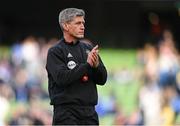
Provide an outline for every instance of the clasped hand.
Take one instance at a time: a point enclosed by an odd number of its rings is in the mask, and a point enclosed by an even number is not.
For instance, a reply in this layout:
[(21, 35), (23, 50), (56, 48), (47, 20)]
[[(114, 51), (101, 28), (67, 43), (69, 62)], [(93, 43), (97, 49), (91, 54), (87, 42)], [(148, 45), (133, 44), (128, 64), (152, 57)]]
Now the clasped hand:
[(98, 67), (99, 63), (99, 59), (98, 55), (99, 51), (98, 46), (97, 44), (91, 51), (92, 52), (89, 52), (88, 56), (87, 61), (90, 65), (90, 66), (94, 68)]

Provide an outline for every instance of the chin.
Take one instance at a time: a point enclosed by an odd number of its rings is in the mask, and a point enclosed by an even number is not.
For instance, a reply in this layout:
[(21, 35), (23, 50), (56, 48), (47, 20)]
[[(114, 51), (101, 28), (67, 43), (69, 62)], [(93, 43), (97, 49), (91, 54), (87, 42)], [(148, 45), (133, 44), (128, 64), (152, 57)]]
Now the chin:
[(77, 38), (80, 39), (84, 38), (84, 35), (78, 35)]

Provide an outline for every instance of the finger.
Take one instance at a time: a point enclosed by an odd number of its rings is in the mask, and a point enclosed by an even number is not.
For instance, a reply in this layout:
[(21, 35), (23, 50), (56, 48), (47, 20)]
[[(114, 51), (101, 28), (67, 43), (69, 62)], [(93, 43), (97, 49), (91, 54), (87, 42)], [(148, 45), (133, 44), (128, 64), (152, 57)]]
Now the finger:
[(99, 54), (95, 51), (92, 51), (91, 54), (93, 55), (97, 55)]
[(95, 62), (97, 61), (97, 57), (93, 55), (92, 58), (94, 63)]
[(92, 49), (97, 50), (99, 46), (97, 45)]
[(97, 53), (93, 53), (93, 55), (92, 55), (95, 60), (99, 59), (98, 58), (98, 54)]
[(98, 58), (98, 54), (94, 52), (94, 54), (93, 52), (91, 56), (95, 62)]
[(89, 58), (93, 64), (93, 66), (97, 66), (95, 65), (98, 64), (99, 60), (98, 54), (95, 52), (97, 51), (93, 52), (90, 52), (89, 54)]
[(96, 45), (92, 50), (92, 52), (98, 49), (98, 45)]
[(91, 59), (91, 60), (93, 64), (97, 61), (96, 60), (93, 56)]
[(98, 56), (99, 50), (97, 50), (91, 53), (94, 53), (92, 54)]
[(92, 50), (91, 53), (93, 53), (94, 55), (94, 53), (98, 55), (99, 51), (99, 49), (95, 50)]
[(98, 66), (99, 62), (98, 58), (94, 63), (93, 61), (93, 66), (96, 67)]
[(90, 52), (89, 57), (92, 61), (95, 61), (96, 58), (94, 54), (92, 52), (91, 54)]
[(94, 56), (93, 59), (94, 57), (93, 64), (98, 64), (99, 60), (99, 57)]
[(92, 67), (94, 63), (93, 64), (92, 58), (92, 54), (89, 53), (88, 56), (87, 61)]

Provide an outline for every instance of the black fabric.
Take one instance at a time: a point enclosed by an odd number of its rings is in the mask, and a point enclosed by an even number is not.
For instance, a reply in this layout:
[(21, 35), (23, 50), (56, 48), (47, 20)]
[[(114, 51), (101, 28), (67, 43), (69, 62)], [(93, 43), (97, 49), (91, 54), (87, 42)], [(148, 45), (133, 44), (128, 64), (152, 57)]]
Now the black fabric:
[[(48, 52), (46, 68), (48, 73), (48, 86), (49, 94), (51, 101), (51, 105), (73, 104), (81, 106), (93, 106), (97, 104), (97, 97), (98, 99), (96, 84), (103, 85), (104, 85), (107, 79), (107, 72), (100, 58), (100, 65), (96, 68), (91, 68), (87, 61), (86, 62), (88, 54), (87, 53), (89, 50), (90, 52), (93, 47), (80, 41), (79, 41), (74, 44), (67, 44), (64, 39), (61, 39), (59, 43), (54, 46), (50, 48)], [(72, 61), (76, 63), (76, 67), (72, 69), (68, 68), (67, 65), (70, 61)], [(82, 77), (87, 74), (88, 78), (87, 82), (82, 81)], [(70, 54), (73, 56), (68, 56)]]
[(55, 106), (54, 109), (53, 123), (51, 124), (56, 125), (99, 125), (99, 121), (98, 116), (96, 112), (94, 107), (84, 107), (69, 105), (71, 106), (65, 106), (61, 105), (59, 106)]

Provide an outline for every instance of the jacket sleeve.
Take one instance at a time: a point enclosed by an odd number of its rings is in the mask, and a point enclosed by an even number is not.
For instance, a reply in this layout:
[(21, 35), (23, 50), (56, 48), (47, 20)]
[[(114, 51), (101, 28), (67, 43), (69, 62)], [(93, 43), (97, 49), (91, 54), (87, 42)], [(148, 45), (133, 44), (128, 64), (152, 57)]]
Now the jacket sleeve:
[(55, 51), (50, 49), (48, 52), (46, 68), (48, 73), (48, 77), (50, 73), (50, 75), (55, 82), (60, 86), (66, 86), (74, 81), (78, 80), (79, 79), (86, 73), (87, 73), (87, 72), (90, 67), (91, 66), (87, 63), (76, 65), (76, 67), (75, 68), (71, 70), (67, 68), (67, 66), (64, 61), (63, 58), (64, 57)]
[(107, 71), (100, 57), (99, 58), (100, 62), (98, 67), (97, 68), (93, 68), (93, 80), (96, 84), (100, 85), (104, 85), (106, 83), (107, 79)]

